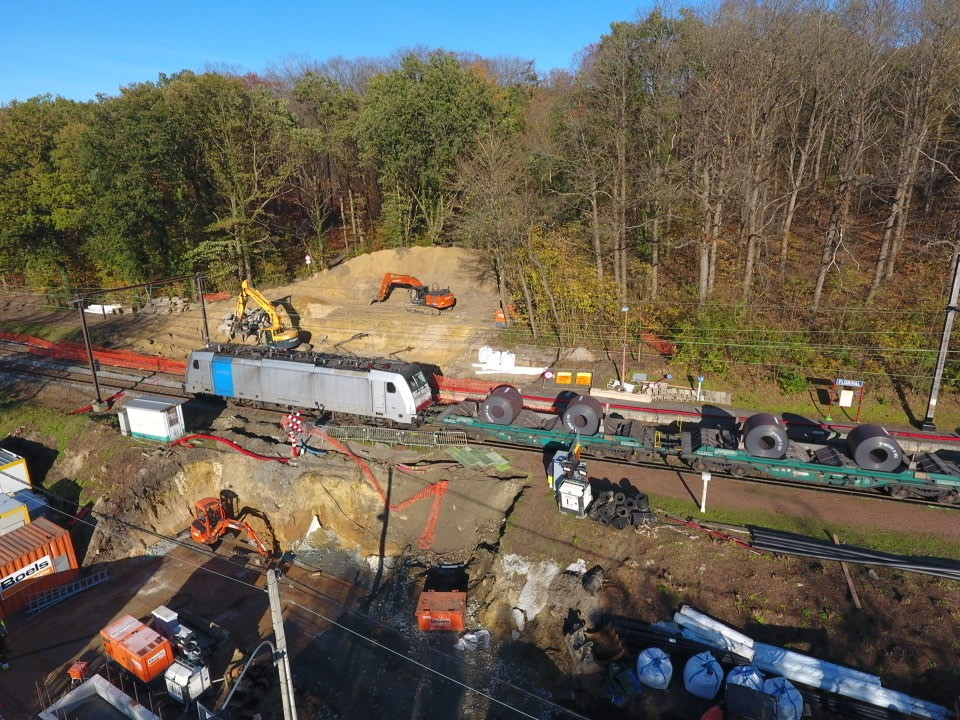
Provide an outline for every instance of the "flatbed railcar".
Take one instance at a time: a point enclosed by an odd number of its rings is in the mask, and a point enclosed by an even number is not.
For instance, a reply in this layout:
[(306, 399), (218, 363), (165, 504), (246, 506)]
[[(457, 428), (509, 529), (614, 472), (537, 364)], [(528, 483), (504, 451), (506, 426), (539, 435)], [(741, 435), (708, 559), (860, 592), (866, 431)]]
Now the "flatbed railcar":
[(187, 393), (215, 396), (243, 404), (284, 409), (314, 410), (334, 418), (360, 419), (369, 422), (415, 427), (420, 424), (424, 410), (432, 404), (432, 390), (421, 367), (415, 364), (395, 360), (259, 349), (235, 344), (221, 344), (194, 351), (188, 360), (184, 388)]
[[(749, 451), (741, 426), (729, 424), (721, 428), (708, 421), (657, 426), (617, 417), (603, 417), (594, 434), (584, 434), (561, 415), (538, 413), (523, 408), (497, 418), (481, 402), (469, 400), (444, 410), (438, 421), (464, 431), (470, 439), (492, 439), (507, 443), (544, 448), (569, 448), (577, 444), (584, 455), (635, 462), (674, 458), (695, 471), (726, 472), (736, 476), (761, 476), (804, 484), (885, 492), (891, 495), (955, 503), (960, 501), (960, 467), (932, 452), (880, 462), (897, 466), (889, 471), (860, 467), (853, 459), (854, 454), (840, 441), (817, 443), (797, 443), (782, 436), (782, 457), (763, 457)], [(768, 444), (761, 442), (751, 444), (755, 453), (763, 453)]]

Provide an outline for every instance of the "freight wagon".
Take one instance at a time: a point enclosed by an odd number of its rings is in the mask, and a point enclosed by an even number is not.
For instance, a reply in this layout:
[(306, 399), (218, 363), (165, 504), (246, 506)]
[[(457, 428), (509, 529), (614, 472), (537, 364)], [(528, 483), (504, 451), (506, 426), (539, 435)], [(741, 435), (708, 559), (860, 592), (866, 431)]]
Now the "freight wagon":
[(332, 418), (345, 418), (410, 427), (418, 426), (423, 411), (432, 403), (433, 393), (420, 366), (402, 361), (339, 356), (320, 353), (303, 353), (263, 350), (240, 345), (223, 344), (192, 352), (189, 358), (184, 386), (186, 392), (220, 397), (243, 404), (266, 407), (315, 410)]
[(443, 411), (438, 422), (462, 430), (473, 440), (491, 439), (512, 444), (545, 448), (569, 448), (577, 443), (582, 454), (599, 458), (610, 457), (634, 462), (673, 458), (695, 471), (723, 471), (738, 476), (757, 475), (807, 484), (880, 491), (899, 497), (911, 497), (944, 502), (960, 502), (960, 466), (933, 451), (907, 456), (884, 428), (874, 425), (860, 425), (844, 439), (820, 443), (802, 443), (791, 440), (782, 419), (765, 413), (752, 416), (742, 423), (709, 421), (658, 426), (606, 415), (597, 400), (581, 395), (570, 400), (560, 414), (537, 413), (523, 408), (519, 391), (496, 388), (485, 401), (465, 401)]

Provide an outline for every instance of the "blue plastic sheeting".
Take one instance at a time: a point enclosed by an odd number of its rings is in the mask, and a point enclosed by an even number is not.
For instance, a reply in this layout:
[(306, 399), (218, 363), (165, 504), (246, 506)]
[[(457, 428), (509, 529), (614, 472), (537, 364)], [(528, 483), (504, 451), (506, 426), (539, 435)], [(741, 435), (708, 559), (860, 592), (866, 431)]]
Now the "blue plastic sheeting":
[(705, 651), (692, 657), (687, 661), (684, 671), (684, 684), (687, 691), (696, 696), (706, 699), (713, 699), (718, 693), (724, 674), (722, 668), (710, 652)]
[(754, 666), (747, 665), (733, 667), (726, 676), (726, 685), (737, 685), (744, 686), (757, 691), (760, 691), (764, 680), (763, 676)]
[(669, 655), (659, 648), (653, 647), (640, 652), (637, 661), (637, 675), (641, 683), (651, 688), (658, 689), (666, 689), (672, 677), (672, 665)]
[(781, 677), (775, 677), (764, 681), (760, 691), (773, 697), (777, 700), (777, 720), (799, 720), (803, 713), (803, 698), (797, 689), (787, 680)]

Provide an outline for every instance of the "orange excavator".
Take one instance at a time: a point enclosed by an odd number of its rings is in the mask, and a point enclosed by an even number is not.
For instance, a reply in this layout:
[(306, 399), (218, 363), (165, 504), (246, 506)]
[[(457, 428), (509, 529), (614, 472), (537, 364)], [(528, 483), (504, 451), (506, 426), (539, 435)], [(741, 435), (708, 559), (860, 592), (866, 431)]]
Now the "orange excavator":
[(423, 312), (431, 314), (439, 314), (443, 310), (453, 307), (456, 303), (456, 299), (449, 289), (432, 289), (425, 285), (418, 279), (412, 276), (386, 273), (383, 277), (378, 295), (370, 303), (387, 301), (394, 287), (405, 287), (410, 289), (410, 301), (415, 307), (409, 309), (414, 312)]
[(208, 497), (197, 501), (194, 506), (194, 519), (190, 528), (191, 537), (194, 541), (208, 545), (215, 545), (227, 531), (232, 530), (246, 533), (253, 545), (262, 556), (269, 559), (272, 554), (264, 544), (250, 525), (244, 521), (230, 518), (220, 499), (212, 497)]

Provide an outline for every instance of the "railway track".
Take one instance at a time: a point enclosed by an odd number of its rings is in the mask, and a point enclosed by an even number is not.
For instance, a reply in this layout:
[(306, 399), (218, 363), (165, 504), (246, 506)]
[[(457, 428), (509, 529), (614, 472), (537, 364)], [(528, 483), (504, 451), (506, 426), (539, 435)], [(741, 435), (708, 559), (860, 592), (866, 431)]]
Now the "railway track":
[[(23, 347), (15, 343), (0, 341), (0, 373), (13, 374), (39, 382), (58, 382), (86, 387), (93, 384), (90, 369), (72, 362), (34, 355), (23, 351)], [(97, 374), (100, 387), (113, 391), (104, 395), (130, 391), (186, 400), (192, 397), (181, 390), (181, 376), (124, 368), (101, 368)], [(940, 502), (917, 498), (904, 498), (889, 494), (825, 485), (810, 485), (754, 475), (743, 475), (719, 471), (711, 471), (711, 477), (763, 486), (809, 490), (831, 495), (876, 499), (885, 502), (954, 510), (960, 510), (960, 504)], [(609, 456), (595, 456), (585, 453), (585, 457), (613, 465), (676, 474), (694, 479), (701, 478), (701, 472), (682, 464), (668, 461), (625, 460)], [(531, 456), (542, 457), (543, 449), (496, 440), (482, 439), (470, 439), (471, 444), (490, 448), (523, 453)], [(283, 412), (240, 406), (247, 411), (263, 412), (266, 419), (276, 420)], [(430, 421), (423, 430), (450, 430), (447, 426)]]
[[(9, 374), (44, 382), (52, 381), (92, 387), (93, 381), (90, 369), (73, 361), (47, 357), (26, 352), (22, 345), (0, 340), (0, 374)], [(101, 365), (96, 374), (101, 389), (110, 389), (103, 395), (111, 395), (119, 391), (133, 391), (179, 399), (190, 398), (182, 390), (182, 377), (158, 372), (120, 368), (112, 368)]]

